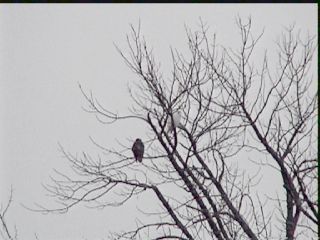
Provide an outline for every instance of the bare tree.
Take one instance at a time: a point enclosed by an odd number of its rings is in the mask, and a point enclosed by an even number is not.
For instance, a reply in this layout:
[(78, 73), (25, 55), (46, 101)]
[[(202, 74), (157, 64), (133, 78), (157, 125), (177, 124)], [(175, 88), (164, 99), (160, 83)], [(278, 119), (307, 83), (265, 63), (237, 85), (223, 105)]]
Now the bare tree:
[[(276, 45), (278, 55), (276, 67), (270, 67), (276, 59), (269, 60), (266, 52), (258, 58), (252, 57), (263, 32), (255, 37), (251, 29), (251, 18), (244, 23), (239, 17), (236, 22), (240, 33), (240, 48), (228, 49), (216, 43), (216, 38), (209, 36), (207, 26), (202, 23), (199, 32), (186, 29), (189, 54), (185, 56), (175, 49), (171, 49), (172, 71), (170, 76), (163, 76), (159, 65), (141, 33), (139, 24), (127, 37), (128, 51), (117, 49), (129, 67), (139, 78), (129, 92), (134, 103), (130, 109), (130, 114), (119, 115), (108, 110), (91, 94), (80, 88), (88, 103), (87, 111), (94, 114), (101, 123), (112, 124), (117, 121), (142, 121), (146, 127), (143, 140), (147, 146), (142, 163), (135, 162), (130, 146), (124, 144), (118, 149), (112, 149), (99, 143), (91, 138), (93, 144), (109, 155), (102, 158), (94, 158), (84, 151), (81, 156), (72, 154), (60, 147), (75, 174), (71, 176), (57, 170), (51, 185), (46, 186), (62, 206), (55, 209), (42, 208), (41, 211), (51, 211), (65, 212), (75, 204), (86, 203), (96, 207), (119, 206), (145, 191), (151, 191), (164, 210), (156, 213), (160, 221), (144, 223), (139, 221), (137, 228), (131, 231), (113, 234), (110, 238), (121, 239), (157, 239), (304, 239), (316, 239), (319, 221), (317, 199), (317, 159), (316, 140), (317, 92), (312, 86), (313, 76), (309, 72), (315, 50), (315, 38), (308, 36), (303, 41), (293, 27), (286, 29)], [(269, 177), (262, 174), (266, 168), (271, 168), (275, 175), (280, 174), (282, 181), (274, 188), (282, 192), (275, 198), (257, 193), (253, 189), (259, 189), (259, 179)], [(249, 152), (255, 158), (250, 160), (260, 168), (260, 172), (253, 174), (234, 163), (245, 162)], [(174, 123), (173, 114), (178, 111), (181, 116), (180, 123), (169, 131), (168, 124)], [(170, 188), (175, 194), (170, 195)]]
[(10, 228), (8, 224), (6, 219), (6, 215), (13, 201), (13, 190), (11, 186), (8, 202), (4, 205), (1, 204), (0, 211), (0, 221), (1, 227), (0, 234), (4, 240), (14, 240), (18, 239), (18, 232), (15, 226), (13, 230), (11, 229)]

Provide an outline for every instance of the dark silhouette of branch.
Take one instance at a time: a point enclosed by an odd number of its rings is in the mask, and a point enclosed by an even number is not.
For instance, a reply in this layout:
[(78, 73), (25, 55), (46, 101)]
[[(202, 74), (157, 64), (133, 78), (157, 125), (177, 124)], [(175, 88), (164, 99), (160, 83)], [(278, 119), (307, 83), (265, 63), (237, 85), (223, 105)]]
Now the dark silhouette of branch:
[(3, 231), (0, 231), (2, 236), (4, 239), (15, 240), (17, 239), (18, 233), (16, 227), (14, 230), (14, 234), (9, 228), (6, 219), (6, 214), (8, 211), (13, 201), (13, 190), (11, 186), (10, 192), (9, 199), (7, 203), (4, 207), (1, 204), (0, 212), (0, 216), (1, 226)]

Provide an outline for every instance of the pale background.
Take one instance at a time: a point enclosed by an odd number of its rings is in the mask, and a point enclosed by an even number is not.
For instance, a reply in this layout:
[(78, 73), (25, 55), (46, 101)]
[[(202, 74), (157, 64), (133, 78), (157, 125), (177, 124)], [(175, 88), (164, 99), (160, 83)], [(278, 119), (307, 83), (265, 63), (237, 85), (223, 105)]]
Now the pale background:
[[(131, 23), (135, 25), (141, 20), (143, 33), (159, 58), (165, 72), (170, 72), (170, 45), (184, 52), (186, 51), (186, 38), (184, 25), (197, 29), (200, 17), (209, 25), (211, 32), (217, 32), (217, 41), (225, 46), (237, 47), (240, 43), (235, 22), (236, 15), (245, 18), (251, 15), (253, 22), (253, 30), (257, 35), (265, 26), (265, 34), (260, 43), (262, 53), (264, 48), (268, 48), (271, 55), (274, 48), (274, 42), (285, 26), (294, 24), (305, 33), (317, 34), (317, 4), (311, 4), (165, 4), (111, 4), (69, 5), (65, 4), (35, 5), (1, 5), (0, 8), (0, 177), (0, 201), (4, 203), (7, 199), (11, 184), (14, 190), (14, 202), (7, 216), (9, 226), (16, 225), (21, 239), (34, 239), (34, 232), (42, 239), (102, 239), (109, 231), (126, 230), (135, 226), (134, 220), (137, 216), (137, 201), (131, 201), (122, 208), (108, 208), (101, 211), (88, 209), (80, 205), (63, 215), (43, 215), (26, 210), (21, 204), (32, 206), (36, 202), (54, 206), (53, 199), (46, 197), (42, 184), (48, 182), (54, 168), (61, 169), (66, 168), (66, 163), (58, 149), (58, 141), (72, 152), (89, 151), (94, 153), (96, 149), (91, 145), (88, 137), (93, 136), (109, 146), (115, 146), (116, 139), (134, 138), (143, 128), (139, 125), (134, 127), (130, 124), (109, 126), (99, 124), (93, 116), (84, 112), (81, 108), (86, 104), (77, 84), (81, 83), (86, 90), (92, 90), (96, 97), (108, 108), (125, 112), (131, 103), (126, 85), (136, 78), (124, 63), (112, 43), (116, 43), (125, 50), (125, 34), (129, 33)], [(277, 185), (277, 178), (269, 178), (268, 185), (273, 187)], [(313, 70), (316, 77), (316, 65)]]

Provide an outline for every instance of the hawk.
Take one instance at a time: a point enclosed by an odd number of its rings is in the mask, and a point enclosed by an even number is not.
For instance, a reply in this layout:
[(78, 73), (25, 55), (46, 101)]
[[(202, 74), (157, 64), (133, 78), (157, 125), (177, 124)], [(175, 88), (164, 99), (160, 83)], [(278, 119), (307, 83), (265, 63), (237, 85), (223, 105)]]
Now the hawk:
[[(172, 132), (175, 129), (173, 128), (179, 127), (180, 123), (181, 116), (181, 112), (179, 111), (177, 111), (172, 114), (172, 120), (170, 115), (169, 117), (168, 122), (168, 133)], [(172, 121), (173, 118), (173, 123)]]
[(144, 152), (144, 145), (140, 138), (137, 138), (134, 143), (132, 147), (132, 149), (134, 156), (136, 160), (137, 161), (142, 162), (142, 160)]

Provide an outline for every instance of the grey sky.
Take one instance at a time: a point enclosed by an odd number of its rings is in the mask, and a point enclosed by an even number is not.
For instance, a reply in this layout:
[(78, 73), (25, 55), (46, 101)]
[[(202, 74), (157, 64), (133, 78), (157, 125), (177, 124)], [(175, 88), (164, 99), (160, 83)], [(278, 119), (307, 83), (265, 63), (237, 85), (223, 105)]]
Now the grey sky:
[(136, 202), (132, 201), (121, 208), (108, 208), (101, 211), (84, 208), (81, 204), (64, 215), (42, 215), (28, 211), (21, 207), (21, 203), (31, 206), (34, 202), (54, 204), (53, 200), (45, 196), (45, 192), (41, 185), (48, 181), (53, 168), (63, 169), (67, 165), (59, 152), (57, 143), (59, 142), (72, 152), (85, 150), (94, 153), (96, 149), (91, 145), (88, 136), (93, 136), (108, 146), (116, 146), (116, 139), (134, 138), (144, 128), (140, 125), (134, 128), (129, 124), (109, 126), (99, 124), (93, 116), (84, 112), (81, 108), (86, 104), (76, 83), (81, 83), (85, 90), (92, 90), (96, 97), (107, 107), (113, 110), (126, 111), (130, 103), (127, 85), (132, 79), (136, 79), (115, 49), (113, 42), (123, 49), (126, 49), (125, 35), (130, 31), (129, 23), (137, 24), (140, 18), (142, 26), (142, 33), (153, 48), (156, 56), (160, 59), (164, 72), (170, 72), (170, 52), (169, 45), (186, 52), (185, 24), (193, 29), (198, 28), (200, 16), (210, 27), (210, 31), (216, 32), (218, 42), (228, 47), (236, 47), (240, 45), (234, 17), (253, 17), (253, 32), (259, 33), (265, 26), (265, 34), (260, 43), (262, 53), (264, 47), (273, 50), (274, 42), (285, 26), (293, 24), (304, 33), (316, 34), (317, 24), (317, 4), (311, 4), (178, 4), (133, 4), (47, 5), (9, 5), (1, 4), (0, 9), (0, 114), (0, 201), (6, 201), (11, 184), (14, 189), (14, 203), (8, 214), (8, 223), (15, 223), (22, 239), (33, 239), (35, 231), (43, 239), (78, 239), (82, 237), (90, 239), (99, 239), (107, 234), (109, 230), (119, 230), (134, 226), (136, 210)]

